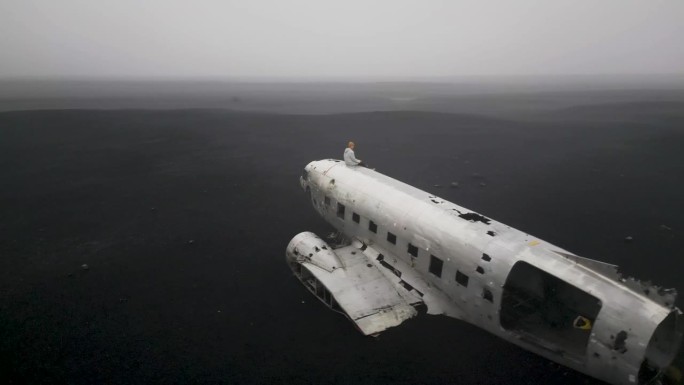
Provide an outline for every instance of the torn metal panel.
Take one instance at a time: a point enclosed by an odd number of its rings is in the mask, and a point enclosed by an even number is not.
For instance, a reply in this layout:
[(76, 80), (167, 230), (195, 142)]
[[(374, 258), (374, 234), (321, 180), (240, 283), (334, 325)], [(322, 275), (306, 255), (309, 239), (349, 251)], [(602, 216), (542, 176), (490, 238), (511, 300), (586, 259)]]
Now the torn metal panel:
[[(320, 240), (312, 234), (294, 237), (291, 245), (306, 238), (309, 246), (297, 246), (298, 255), (288, 245), (288, 258), (295, 273), (310, 290), (326, 303), (326, 289), (330, 292), (329, 307), (344, 301), (344, 312), (367, 334), (381, 331), (411, 316), (407, 307), (423, 301), (431, 314), (442, 314), (467, 321), (517, 345), (554, 361), (613, 384), (645, 384), (657, 378), (671, 362), (681, 343), (684, 327), (681, 311), (674, 306), (676, 291), (620, 276), (616, 266), (578, 256), (568, 251), (438, 197), (364, 167), (348, 167), (339, 161), (325, 160), (310, 163), (300, 181), (319, 213), (341, 234), (354, 241), (351, 246), (335, 250), (334, 255), (321, 252)], [(373, 273), (355, 274), (347, 273), (355, 270), (349, 263), (370, 269)], [(372, 317), (368, 325), (361, 326), (365, 317)], [(357, 293), (359, 289), (371, 294), (367, 297)], [(299, 248), (314, 251), (302, 254)]]
[(674, 288), (669, 288), (667, 289), (653, 284), (649, 281), (641, 281), (633, 277), (629, 277), (627, 278), (620, 278), (620, 281), (626, 286), (637, 292), (642, 293), (650, 299), (666, 307), (675, 308), (675, 302), (677, 295), (677, 290)]
[(402, 259), (393, 254), (385, 248), (377, 246), (366, 246), (363, 252), (369, 259), (374, 260), (385, 269), (380, 269), (387, 279), (394, 284), (402, 287), (408, 291), (413, 297), (413, 301), (420, 300), (427, 308), (427, 313), (435, 315), (441, 314), (460, 319), (465, 315), (463, 310), (455, 303), (442, 291), (432, 285), (413, 267)]
[(620, 280), (620, 275), (618, 271), (618, 266), (595, 260), (578, 256), (570, 253), (554, 250), (555, 253), (561, 256), (580, 264), (585, 266), (593, 270), (601, 273), (607, 277), (616, 280)]

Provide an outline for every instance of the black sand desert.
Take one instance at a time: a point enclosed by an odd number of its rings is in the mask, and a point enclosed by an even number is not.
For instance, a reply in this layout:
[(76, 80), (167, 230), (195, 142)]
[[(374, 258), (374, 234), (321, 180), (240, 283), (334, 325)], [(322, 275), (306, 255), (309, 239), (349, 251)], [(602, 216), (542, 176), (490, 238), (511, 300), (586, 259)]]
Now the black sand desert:
[(346, 318), (323, 307), (292, 275), (284, 260), (284, 247), (295, 234), (307, 230), (326, 235), (331, 229), (311, 208), (297, 182), (302, 169), (310, 160), (340, 157), (348, 139), (357, 142), (357, 155), (381, 172), (587, 257), (621, 265), (622, 273), (684, 291), (684, 91), (648, 90), (592, 93), (575, 90), (569, 93), (486, 96), (399, 97), (380, 103), (374, 94), (358, 99), (313, 98), (317, 104), (296, 93), (287, 105), (287, 91), (251, 105), (250, 94), (209, 96), (197, 105), (181, 100), (144, 95), (145, 102), (86, 95), (62, 101), (3, 98), (0, 125), (0, 384), (311, 383), (597, 384), (594, 380), (549, 362), (464, 323), (446, 317), (422, 315), (375, 338), (363, 337)]

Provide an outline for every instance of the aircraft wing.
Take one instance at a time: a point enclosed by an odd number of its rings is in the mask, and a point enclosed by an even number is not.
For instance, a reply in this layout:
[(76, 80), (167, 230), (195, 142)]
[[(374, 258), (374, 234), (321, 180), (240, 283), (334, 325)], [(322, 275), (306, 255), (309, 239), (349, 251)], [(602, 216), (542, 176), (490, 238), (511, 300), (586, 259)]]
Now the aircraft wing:
[(320, 238), (309, 231), (295, 236), (288, 246), (286, 255), (290, 266), (295, 274), (310, 291), (329, 307), (344, 314), (366, 335), (376, 335), (388, 328), (393, 327), (418, 314), (417, 307), (425, 304), (430, 314), (441, 314), (445, 312), (441, 305), (449, 301), (445, 298), (440, 297), (441, 292), (434, 292), (413, 269), (391, 254), (356, 242), (354, 244), (333, 250)]

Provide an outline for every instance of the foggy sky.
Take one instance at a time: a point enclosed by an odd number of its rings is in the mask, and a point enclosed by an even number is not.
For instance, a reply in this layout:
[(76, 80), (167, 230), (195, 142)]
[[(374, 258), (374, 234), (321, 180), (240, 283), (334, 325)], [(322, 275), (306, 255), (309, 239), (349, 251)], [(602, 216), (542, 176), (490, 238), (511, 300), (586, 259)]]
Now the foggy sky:
[(239, 78), (401, 78), (482, 75), (626, 74), (684, 74), (684, 1), (636, 0), (502, 1), (300, 0), (247, 1), (113, 0), (1, 0), (0, 5), (0, 77), (206, 77)]

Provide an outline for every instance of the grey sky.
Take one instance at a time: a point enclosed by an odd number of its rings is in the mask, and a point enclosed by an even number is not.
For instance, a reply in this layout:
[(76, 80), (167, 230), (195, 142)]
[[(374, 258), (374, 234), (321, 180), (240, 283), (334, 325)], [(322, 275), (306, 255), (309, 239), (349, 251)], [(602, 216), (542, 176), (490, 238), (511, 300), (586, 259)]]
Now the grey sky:
[(166, 0), (0, 0), (0, 77), (47, 76), (223, 77), (316, 78), (343, 77), (364, 78), (440, 77), (472, 75), (601, 74), (641, 74), (684, 73), (684, 1), (637, 0), (499, 1), (304, 0), (194, 1)]

